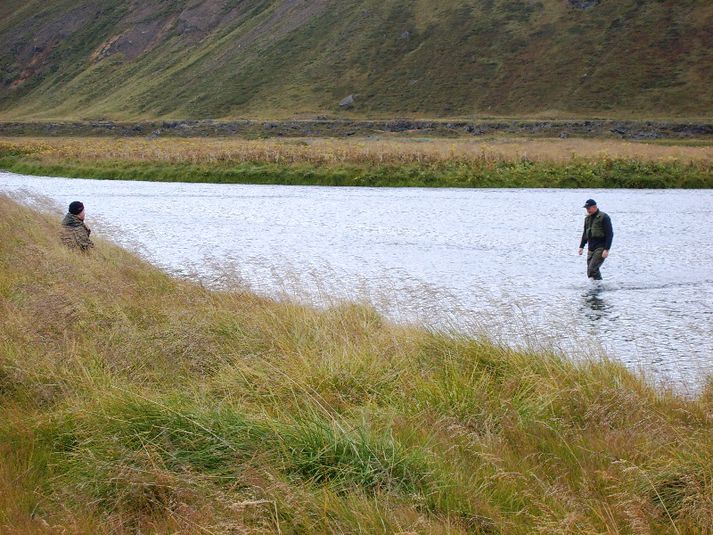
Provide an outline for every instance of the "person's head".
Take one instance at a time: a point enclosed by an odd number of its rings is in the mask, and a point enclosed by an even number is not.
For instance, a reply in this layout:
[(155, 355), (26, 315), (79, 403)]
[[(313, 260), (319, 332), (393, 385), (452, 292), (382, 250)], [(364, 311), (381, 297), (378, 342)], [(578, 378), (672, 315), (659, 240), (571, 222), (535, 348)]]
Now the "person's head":
[(80, 220), (84, 220), (85, 215), (85, 211), (83, 203), (79, 201), (74, 201), (70, 203), (68, 210), (70, 214), (77, 216)]
[(592, 199), (589, 199), (585, 202), (584, 207), (589, 215), (596, 213), (598, 209), (596, 201)]

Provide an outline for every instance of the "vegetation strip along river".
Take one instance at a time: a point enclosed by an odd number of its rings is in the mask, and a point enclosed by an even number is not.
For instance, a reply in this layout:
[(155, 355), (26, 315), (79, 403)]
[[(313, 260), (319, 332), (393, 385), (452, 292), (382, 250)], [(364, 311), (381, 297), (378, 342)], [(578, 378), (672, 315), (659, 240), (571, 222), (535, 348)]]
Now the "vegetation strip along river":
[(228, 138), (206, 139), (160, 138), (0, 138), (0, 168), (26, 174), (110, 179), (230, 183), (357, 186), (617, 188), (713, 188), (713, 146), (708, 142), (685, 142), (691, 146), (628, 142), (619, 140), (498, 138), (475, 140), (414, 139), (408, 138), (318, 139), (313, 138), (256, 140)]

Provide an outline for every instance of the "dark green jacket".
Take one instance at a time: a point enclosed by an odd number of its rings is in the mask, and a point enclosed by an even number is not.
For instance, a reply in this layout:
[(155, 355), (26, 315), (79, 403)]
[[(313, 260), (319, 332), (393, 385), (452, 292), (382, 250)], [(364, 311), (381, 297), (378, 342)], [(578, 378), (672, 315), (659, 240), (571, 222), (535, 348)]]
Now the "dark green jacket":
[(585, 216), (584, 229), (580, 245), (582, 249), (587, 243), (589, 249), (592, 250), (599, 248), (603, 248), (608, 251), (611, 247), (614, 233), (610, 217), (605, 213), (599, 209), (595, 214)]
[(73, 214), (67, 213), (62, 222), (61, 240), (64, 244), (71, 248), (77, 248), (83, 251), (90, 249), (95, 246), (89, 237), (91, 231), (84, 223), (83, 221)]

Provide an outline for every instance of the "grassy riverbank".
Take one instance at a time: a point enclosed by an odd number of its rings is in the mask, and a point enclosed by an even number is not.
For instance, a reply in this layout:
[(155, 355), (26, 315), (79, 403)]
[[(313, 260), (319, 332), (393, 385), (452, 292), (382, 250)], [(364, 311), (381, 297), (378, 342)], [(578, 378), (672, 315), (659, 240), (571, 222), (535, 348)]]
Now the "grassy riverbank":
[(52, 138), (0, 138), (0, 168), (27, 174), (109, 179), (230, 183), (368, 186), (476, 187), (713, 188), (713, 147), (708, 141), (698, 146), (651, 144), (611, 140), (494, 138), (486, 140), (404, 139), (305, 139), (271, 140), (218, 139)]
[(432, 333), (422, 328), (392, 325), (365, 305), (345, 304), (321, 311), (290, 303), (278, 303), (243, 291), (217, 292), (170, 277), (125, 251), (101, 241), (91, 255), (69, 254), (57, 241), (57, 215), (39, 214), (0, 197), (0, 494), (0, 530), (4, 533), (503, 533), (704, 533), (713, 520), (713, 382), (694, 400), (652, 388), (617, 364), (600, 361), (576, 364), (552, 354), (530, 354), (499, 348), (485, 341)]

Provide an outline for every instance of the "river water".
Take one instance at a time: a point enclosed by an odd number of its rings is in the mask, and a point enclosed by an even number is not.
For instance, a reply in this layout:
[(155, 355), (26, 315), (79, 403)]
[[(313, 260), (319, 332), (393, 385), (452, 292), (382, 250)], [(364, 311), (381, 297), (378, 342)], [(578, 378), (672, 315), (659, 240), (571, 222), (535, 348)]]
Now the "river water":
[[(713, 371), (713, 248), (704, 239), (713, 225), (713, 190), (636, 190), (420, 189), (301, 187), (106, 181), (36, 177), (0, 172), (0, 190), (33, 205), (41, 195), (57, 203), (58, 215), (71, 200), (81, 199), (87, 207), (87, 223), (100, 235), (143, 254), (150, 261), (174, 273), (194, 277), (219, 286), (240, 284), (276, 298), (292, 297), (320, 304), (349, 299), (369, 302), (393, 319), (486, 334), (496, 341), (530, 347), (551, 347), (577, 357), (607, 355), (643, 372), (653, 381), (671, 381), (683, 390), (695, 391)], [(586, 279), (584, 259), (576, 254), (585, 213), (581, 205), (590, 196), (612, 217), (615, 233), (611, 255), (602, 268), (604, 283), (596, 284)]]

